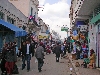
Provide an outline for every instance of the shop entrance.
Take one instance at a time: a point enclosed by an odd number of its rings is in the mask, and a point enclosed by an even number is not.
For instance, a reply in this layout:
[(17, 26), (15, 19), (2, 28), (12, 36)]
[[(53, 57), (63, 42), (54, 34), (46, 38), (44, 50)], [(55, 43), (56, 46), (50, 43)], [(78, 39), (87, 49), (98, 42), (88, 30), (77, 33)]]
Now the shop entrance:
[(97, 43), (98, 47), (97, 52), (97, 58), (98, 62), (97, 60), (98, 64), (98, 67), (100, 67), (100, 33), (98, 33), (97, 38)]

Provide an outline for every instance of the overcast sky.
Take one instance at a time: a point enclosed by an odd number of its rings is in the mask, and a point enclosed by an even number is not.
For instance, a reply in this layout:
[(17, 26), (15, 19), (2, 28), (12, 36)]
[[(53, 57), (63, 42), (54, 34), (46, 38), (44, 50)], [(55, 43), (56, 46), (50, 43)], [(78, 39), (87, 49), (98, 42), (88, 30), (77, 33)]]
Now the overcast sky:
[(40, 5), (38, 5), (43, 7), (44, 4), (44, 8), (43, 12), (41, 7), (39, 10), (39, 17), (41, 17), (46, 24), (49, 24), (51, 29), (57, 31), (61, 36), (63, 38), (67, 37), (67, 33), (63, 31), (62, 33), (61, 28), (63, 25), (67, 25), (69, 28), (70, 26), (69, 12), (70, 6), (70, 0), (39, 0), (40, 4), (39, 2)]

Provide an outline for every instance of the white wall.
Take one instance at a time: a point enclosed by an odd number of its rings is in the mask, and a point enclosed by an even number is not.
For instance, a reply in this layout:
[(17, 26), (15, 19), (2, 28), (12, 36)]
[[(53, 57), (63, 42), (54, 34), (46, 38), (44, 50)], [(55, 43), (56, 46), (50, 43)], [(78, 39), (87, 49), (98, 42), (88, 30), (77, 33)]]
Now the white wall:
[[(30, 0), (24, 0), (26, 1), (21, 0), (13, 1), (15, 0), (11, 1), (13, 0), (7, 0), (10, 2), (18, 9), (27, 17), (28, 17), (29, 8), (28, 10), (29, 6), (29, 4)], [(4, 0), (4, 1), (5, 1), (6, 0)]]
[[(5, 15), (5, 21), (7, 21), (7, 16), (8, 16), (14, 19), (15, 21), (16, 19), (16, 23), (13, 25), (19, 26), (17, 27), (25, 25), (26, 27), (27, 25), (26, 26), (27, 21), (27, 17), (19, 10), (11, 3), (7, 0), (0, 0), (0, 4), (1, 8), (0, 6), (0, 11), (3, 10), (2, 11)], [(2, 7), (3, 7), (4, 8), (2, 8)]]
[[(89, 45), (89, 49), (93, 49), (96, 50), (96, 36), (97, 30), (97, 26), (93, 25), (92, 26), (92, 30), (91, 27), (91, 23), (89, 26), (89, 37), (90, 41)], [(93, 36), (92, 34), (93, 32)], [(94, 37), (94, 38), (93, 39), (93, 37)]]
[(36, 22), (38, 19), (38, 9), (35, 4), (31, 1), (30, 0), (29, 9), (29, 13), (28, 14), (30, 17), (31, 13), (31, 6), (33, 9), (33, 14), (32, 12), (33, 15), (31, 16), (34, 16), (36, 12)]

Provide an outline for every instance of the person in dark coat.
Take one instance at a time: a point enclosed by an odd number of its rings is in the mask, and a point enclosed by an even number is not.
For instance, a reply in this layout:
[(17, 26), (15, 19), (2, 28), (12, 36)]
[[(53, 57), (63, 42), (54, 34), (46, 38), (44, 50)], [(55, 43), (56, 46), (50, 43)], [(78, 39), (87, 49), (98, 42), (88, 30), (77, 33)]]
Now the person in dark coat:
[(61, 47), (58, 42), (57, 45), (55, 48), (56, 60), (56, 62), (59, 62), (59, 58), (61, 53)]
[(11, 75), (12, 75), (13, 70), (15, 62), (17, 61), (17, 57), (15, 49), (16, 48), (12, 45), (10, 45), (6, 52), (5, 58), (6, 58), (5, 68), (6, 68), (8, 74)]
[(68, 52), (69, 54), (70, 52), (70, 43), (67, 43), (66, 48)]
[(25, 62), (26, 56), (25, 55), (26, 43), (27, 42), (23, 42), (21, 50), (22, 54), (22, 63), (23, 61), (22, 67), (22, 71), (24, 69), (26, 65)]
[(1, 60), (2, 58), (1, 63), (1, 71), (2, 71), (1, 75), (7, 75), (7, 71), (5, 67), (6, 59), (5, 61), (6, 58), (5, 57), (8, 45), (9, 44), (5, 44), (2, 50), (2, 56)]
[(30, 64), (31, 56), (33, 48), (32, 45), (29, 40), (26, 40), (26, 44), (22, 50), (22, 54), (25, 58), (23, 59), (22, 70), (25, 68), (25, 59), (27, 60), (27, 69), (28, 73), (30, 69)]

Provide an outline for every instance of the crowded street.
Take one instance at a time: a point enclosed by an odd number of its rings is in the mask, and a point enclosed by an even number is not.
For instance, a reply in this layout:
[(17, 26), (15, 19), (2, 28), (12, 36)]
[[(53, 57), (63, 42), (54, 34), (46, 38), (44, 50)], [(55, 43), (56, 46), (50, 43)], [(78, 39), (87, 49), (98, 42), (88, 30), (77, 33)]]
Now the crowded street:
[[(21, 65), (22, 67), (22, 63), (21, 58), (18, 58), (18, 62), (17, 62), (19, 73), (20, 74), (12, 74), (15, 75), (68, 75), (73, 74), (71, 75), (76, 75), (74, 69), (73, 69), (71, 73), (70, 68), (73, 68), (72, 64), (67, 62), (69, 61), (68, 58), (60, 59), (60, 62), (56, 62), (55, 54), (48, 54), (47, 56), (46, 54), (44, 61), (44, 65), (41, 73), (39, 72), (38, 71), (38, 67), (36, 62), (35, 64), (35, 57), (32, 57), (31, 64), (31, 68), (29, 72), (28, 73), (26, 67), (23, 71), (22, 69)], [(1, 70), (0, 72), (1, 74)]]
[(100, 0), (0, 0), (0, 75), (100, 75)]

